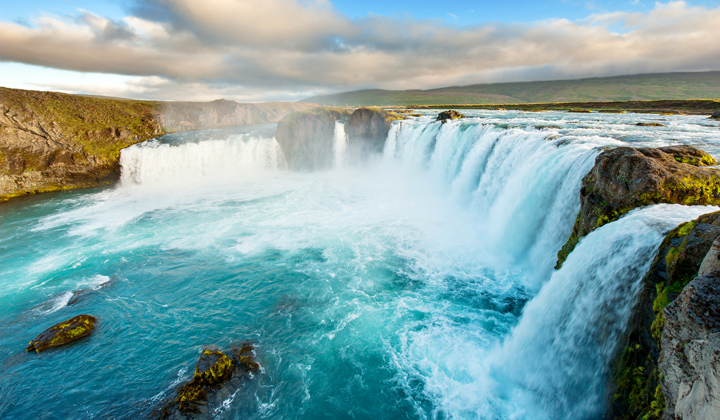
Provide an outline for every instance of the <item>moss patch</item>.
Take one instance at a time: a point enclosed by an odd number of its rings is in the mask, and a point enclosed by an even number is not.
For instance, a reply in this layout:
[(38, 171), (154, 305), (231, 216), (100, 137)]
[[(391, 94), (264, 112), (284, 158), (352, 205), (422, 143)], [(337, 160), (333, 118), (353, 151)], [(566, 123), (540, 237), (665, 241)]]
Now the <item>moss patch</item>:
[(94, 330), (97, 319), (88, 315), (78, 315), (78, 316), (54, 325), (46, 330), (28, 344), (26, 350), (40, 352), (50, 348), (66, 345), (79, 339), (90, 335)]

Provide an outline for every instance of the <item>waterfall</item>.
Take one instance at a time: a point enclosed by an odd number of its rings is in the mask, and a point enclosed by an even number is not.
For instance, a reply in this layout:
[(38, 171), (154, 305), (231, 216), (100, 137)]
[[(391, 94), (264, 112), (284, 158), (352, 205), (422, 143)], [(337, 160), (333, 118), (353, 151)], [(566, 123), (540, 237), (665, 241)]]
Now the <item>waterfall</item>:
[(560, 419), (590, 419), (602, 417), (605, 407), (605, 385), (611, 361), (618, 349), (620, 338), (629, 319), (644, 277), (666, 233), (679, 224), (709, 212), (716, 211), (716, 207), (668, 205), (663, 204), (633, 211), (626, 216), (591, 233), (580, 242), (559, 271), (555, 272), (536, 297), (526, 305), (521, 320), (507, 340), (489, 360), (492, 366), (490, 370), (493, 377), (502, 377), (510, 383), (517, 394), (504, 396), (517, 403), (524, 398), (535, 400), (541, 413), (529, 417)]
[(176, 184), (180, 182), (219, 181), (229, 179), (237, 179), (279, 169), (285, 163), (280, 149), (275, 139), (243, 135), (234, 135), (223, 139), (213, 139), (199, 142), (171, 143), (164, 143), (156, 140), (134, 145), (122, 150), (120, 160), (122, 169), (121, 182), (123, 186), (155, 184)]
[(335, 125), (334, 138), (333, 150), (334, 156), (334, 168), (342, 168), (345, 164), (347, 145), (347, 140), (345, 132), (345, 123), (340, 121), (336, 121)]
[(384, 162), (422, 170), (444, 183), (454, 198), (470, 207), (478, 214), (487, 247), (496, 251), (500, 250), (511, 259), (512, 263), (534, 271), (531, 281), (538, 282), (548, 277), (555, 262), (555, 255), (569, 235), (580, 205), (578, 192), (582, 178), (590, 169), (598, 152), (596, 142), (574, 143), (541, 130), (506, 129), (473, 121), (452, 122), (444, 124), (409, 121), (392, 126), (384, 152)]

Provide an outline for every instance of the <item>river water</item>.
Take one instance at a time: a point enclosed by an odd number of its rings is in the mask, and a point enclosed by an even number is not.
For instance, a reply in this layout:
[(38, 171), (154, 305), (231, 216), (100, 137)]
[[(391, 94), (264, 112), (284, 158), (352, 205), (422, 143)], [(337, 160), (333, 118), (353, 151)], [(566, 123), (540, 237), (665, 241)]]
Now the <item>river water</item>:
[[(123, 150), (121, 182), (111, 187), (38, 196), (0, 205), (0, 418), (82, 419), (89, 418), (135, 419), (146, 416), (190, 377), (203, 345), (229, 346), (247, 340), (253, 340), (262, 370), (238, 389), (210, 401), (209, 416), (220, 419), (592, 419), (603, 417), (608, 367), (650, 261), (668, 229), (716, 208), (661, 205), (635, 211), (585, 237), (558, 272), (553, 270), (557, 252), (568, 237), (579, 208), (580, 181), (604, 146), (694, 144), (720, 158), (720, 124), (702, 117), (550, 112), (468, 111), (469, 118), (441, 125), (432, 121), (434, 114), (394, 124), (383, 154), (361, 163), (349, 156), (342, 123), (336, 127), (334, 169), (310, 173), (287, 172), (281, 150), (273, 138), (274, 125), (252, 126), (169, 135)], [(49, 326), (83, 312), (100, 319), (95, 335), (67, 348), (33, 354), (23, 352), (28, 342)], [(666, 127), (637, 127), (640, 122), (662, 122)]]

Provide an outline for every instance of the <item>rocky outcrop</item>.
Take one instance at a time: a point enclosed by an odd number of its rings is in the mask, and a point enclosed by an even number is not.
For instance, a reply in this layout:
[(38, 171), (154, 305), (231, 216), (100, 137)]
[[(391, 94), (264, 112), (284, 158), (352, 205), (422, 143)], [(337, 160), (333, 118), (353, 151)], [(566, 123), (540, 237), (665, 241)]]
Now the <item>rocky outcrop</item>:
[(615, 360), (612, 390), (612, 401), (609, 407), (607, 418), (614, 419), (660, 419), (665, 409), (665, 399), (660, 381), (662, 371), (658, 364), (661, 359), (661, 339), (666, 321), (663, 310), (674, 301), (686, 285), (695, 278), (702, 263), (708, 254), (714, 241), (720, 236), (720, 211), (702, 216), (694, 221), (682, 224), (667, 234), (649, 271), (643, 280), (639, 299), (632, 318), (627, 328), (627, 344)]
[(452, 120), (457, 119), (466, 118), (466, 116), (454, 110), (447, 110), (449, 111), (444, 111), (438, 114), (436, 121), (440, 121), (444, 124), (447, 120)]
[(254, 347), (249, 343), (244, 343), (238, 347), (231, 349), (231, 356), (226, 355), (214, 346), (205, 346), (197, 363), (192, 380), (178, 388), (176, 397), (166, 402), (163, 408), (150, 417), (161, 419), (179, 419), (190, 418), (195, 415), (208, 413), (208, 401), (224, 387), (239, 387), (239, 383), (232, 384), (232, 380), (246, 375), (251, 372), (257, 372), (260, 368), (259, 364), (253, 360)]
[(334, 156), (333, 150), (336, 121), (350, 117), (350, 112), (341, 108), (327, 108), (323, 107), (291, 114), (283, 118), (278, 124), (275, 137), (282, 150), (289, 169), (308, 171), (332, 168)]
[(720, 418), (720, 271), (715, 271), (696, 278), (687, 285), (677, 299), (667, 306), (664, 313), (665, 324), (662, 336), (662, 346), (660, 368), (663, 374), (662, 389), (666, 402), (666, 408), (663, 419), (687, 419), (708, 420)]
[(120, 174), (119, 159), (121, 149), (128, 146), (168, 132), (256, 123), (274, 122), (291, 112), (314, 107), (307, 104), (240, 104), (229, 101), (217, 101), (206, 103), (171, 103), (114, 99), (0, 88), (0, 201), (25, 194), (98, 185), (115, 181)]
[(558, 254), (558, 262), (555, 268), (559, 268), (580, 239), (595, 229), (617, 219), (634, 208), (660, 203), (670, 203), (692, 205), (720, 205), (720, 173), (717, 169), (703, 167), (716, 164), (715, 159), (700, 149), (690, 146), (671, 146), (659, 148), (640, 148), (622, 147), (602, 152), (596, 159), (594, 167), (582, 180), (581, 197), (581, 208), (570, 237)]
[(720, 119), (720, 110), (718, 110), (712, 113), (711, 118), (718, 119)]
[(54, 325), (43, 332), (30, 342), (26, 350), (31, 351), (41, 352), (47, 349), (62, 346), (76, 341), (82, 338), (90, 335), (94, 331), (97, 320), (95, 317), (88, 315), (78, 315), (78, 316)]
[(345, 125), (345, 132), (347, 137), (348, 147), (351, 154), (362, 156), (372, 152), (378, 153), (383, 151), (387, 137), (393, 121), (406, 119), (407, 117), (398, 113), (386, 111), (379, 108), (368, 108), (364, 107), (357, 109), (353, 112)]

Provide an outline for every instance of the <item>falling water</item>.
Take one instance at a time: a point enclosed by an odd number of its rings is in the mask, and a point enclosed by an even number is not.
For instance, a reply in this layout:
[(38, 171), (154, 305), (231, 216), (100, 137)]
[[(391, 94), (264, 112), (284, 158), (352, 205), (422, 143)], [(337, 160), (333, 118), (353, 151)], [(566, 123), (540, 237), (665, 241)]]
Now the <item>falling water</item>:
[[(219, 419), (316, 418), (389, 418), (586, 419), (602, 417), (608, 366), (635, 299), (640, 280), (666, 230), (713, 209), (663, 205), (635, 211), (583, 238), (560, 271), (553, 271), (555, 255), (569, 235), (578, 210), (580, 181), (604, 146), (698, 144), (715, 155), (720, 154), (718, 124), (690, 116), (661, 116), (664, 127), (636, 127), (644, 116), (470, 111), (472, 118), (440, 124), (426, 116), (393, 124), (382, 156), (363, 165), (348, 165), (343, 124), (336, 124), (334, 148), (335, 170), (306, 173), (290, 172), (269, 127), (197, 132), (165, 136), (122, 151), (122, 181), (115, 187), (34, 198), (6, 205), (0, 212), (0, 404), (1, 418), (142, 418), (190, 378), (202, 346), (210, 343), (225, 349), (237, 341), (254, 340), (262, 371), (243, 387), (208, 401), (210, 417)], [(100, 318), (97, 333), (77, 345), (38, 355), (23, 354), (26, 343), (49, 326), (83, 312)], [(81, 289), (86, 297), (69, 306), (70, 298)]]

